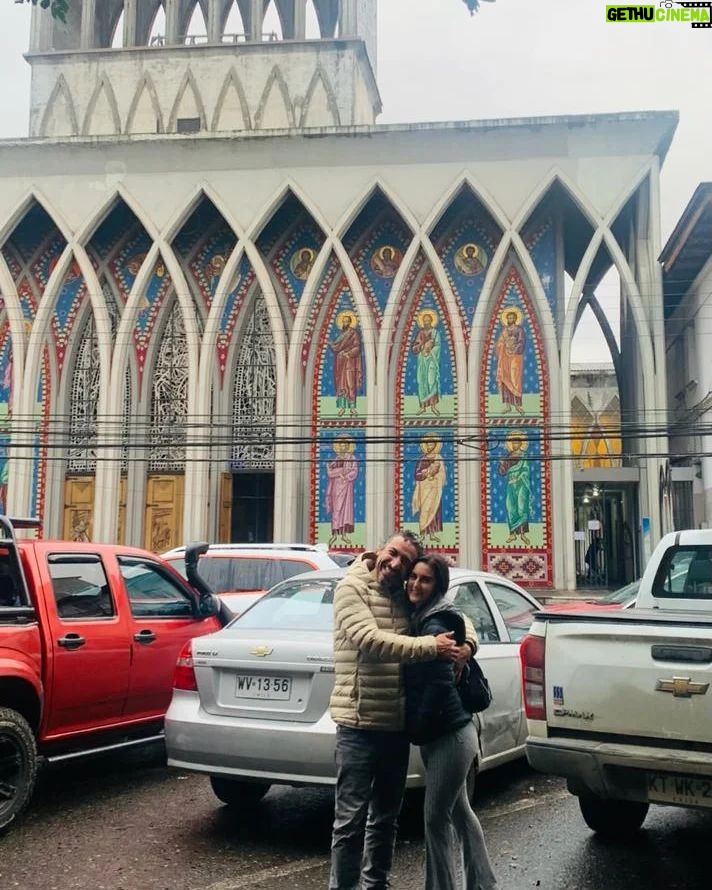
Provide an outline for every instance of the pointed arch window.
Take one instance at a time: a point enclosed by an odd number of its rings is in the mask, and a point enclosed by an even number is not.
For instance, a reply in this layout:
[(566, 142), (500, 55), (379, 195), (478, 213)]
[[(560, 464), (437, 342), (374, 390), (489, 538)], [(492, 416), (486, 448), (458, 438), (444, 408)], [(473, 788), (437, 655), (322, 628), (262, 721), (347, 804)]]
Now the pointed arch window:
[(183, 472), (185, 468), (185, 456), (188, 378), (188, 357), (186, 333), (179, 305), (175, 300), (162, 337), (153, 375), (149, 443), (149, 471), (154, 472)]
[(274, 468), (275, 414), (276, 410), (276, 358), (273, 335), (264, 296), (260, 293), (255, 300), (254, 307), (241, 346), (234, 380), (233, 397), (233, 430), (232, 463), (234, 469), (270, 470)]
[(73, 371), (70, 394), (70, 419), (68, 461), (67, 468), (70, 473), (94, 473), (96, 469), (96, 460), (97, 412), (100, 388), (100, 363), (98, 339), (93, 315), (90, 313), (84, 328)]

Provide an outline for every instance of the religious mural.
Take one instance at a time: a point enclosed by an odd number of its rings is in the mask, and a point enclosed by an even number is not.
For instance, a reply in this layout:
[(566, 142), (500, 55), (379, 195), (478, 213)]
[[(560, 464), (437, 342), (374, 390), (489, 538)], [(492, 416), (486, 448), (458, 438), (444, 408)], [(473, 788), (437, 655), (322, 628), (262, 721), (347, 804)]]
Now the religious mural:
[(469, 343), (471, 329), (487, 271), (502, 236), (501, 231), (489, 214), (469, 188), (464, 188), (443, 215), (435, 227), (431, 236), (446, 273), (448, 281), (457, 301), (465, 342)]
[(438, 549), (456, 555), (458, 546), (457, 511), (457, 482), (454, 428), (456, 404), (452, 339), (443, 298), (434, 276), (421, 255), (416, 261), (416, 273), (408, 278), (405, 292), (410, 294), (411, 308), (407, 316), (398, 353), (399, 372), (396, 399), (397, 423), (396, 474), (396, 525), (417, 532), (429, 549)]
[(529, 586), (550, 586), (553, 582), (551, 547), (550, 475), (544, 432), (549, 420), (547, 369), (539, 324), (521, 274), (512, 266), (505, 276), (487, 333), (481, 404), (482, 422), (486, 431), (488, 460), (482, 462), (482, 543), (484, 567)]
[(331, 549), (358, 550), (366, 546), (365, 511), (365, 490), (366, 374), (360, 318), (355, 308), (351, 292), (336, 259), (331, 257), (313, 310), (318, 313), (328, 301), (318, 338), (317, 371), (318, 386), (313, 417), (313, 433), (314, 441), (312, 457), (314, 502), (312, 506), (312, 533), (314, 542), (326, 544)]
[(287, 316), (293, 319), (296, 315), (304, 290), (305, 283), (324, 242), (324, 233), (296, 197), (290, 191), (263, 230), (257, 241), (257, 246), (264, 259), (274, 282), (279, 302), (285, 307)]
[(527, 223), (522, 234), (523, 239), (537, 272), (551, 310), (555, 326), (559, 329), (560, 313), (557, 305), (558, 301), (559, 281), (556, 262), (557, 252), (557, 236), (555, 222), (551, 215), (546, 215), (542, 217), (538, 216)]
[(344, 237), (344, 244), (355, 269), (372, 313), (376, 329), (380, 328), (391, 293), (393, 284), (413, 235), (405, 223), (380, 191), (375, 191)]

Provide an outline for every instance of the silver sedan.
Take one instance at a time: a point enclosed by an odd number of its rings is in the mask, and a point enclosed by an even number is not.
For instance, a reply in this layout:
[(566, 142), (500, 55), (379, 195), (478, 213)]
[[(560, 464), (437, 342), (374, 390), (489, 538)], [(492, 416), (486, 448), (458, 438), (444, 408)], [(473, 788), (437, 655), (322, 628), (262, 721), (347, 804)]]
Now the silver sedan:
[[(260, 799), (272, 784), (299, 785), (333, 785), (335, 781), (334, 749), (335, 727), (327, 709), (333, 685), (333, 591), (344, 570), (332, 570), (302, 574), (279, 584), (218, 633), (193, 639), (181, 653), (176, 670), (173, 698), (164, 722), (169, 765), (209, 775), (216, 796), (229, 805), (245, 805)], [(505, 578), (483, 572), (452, 568), (448, 596), (473, 622), (481, 643), (478, 659), (494, 693), (492, 704), (482, 715), (482, 771), (523, 755), (526, 730), (521, 693), (519, 643), (541, 605), (524, 590)], [(424, 784), (424, 770), (417, 748), (413, 748), (407, 786), (416, 788)]]

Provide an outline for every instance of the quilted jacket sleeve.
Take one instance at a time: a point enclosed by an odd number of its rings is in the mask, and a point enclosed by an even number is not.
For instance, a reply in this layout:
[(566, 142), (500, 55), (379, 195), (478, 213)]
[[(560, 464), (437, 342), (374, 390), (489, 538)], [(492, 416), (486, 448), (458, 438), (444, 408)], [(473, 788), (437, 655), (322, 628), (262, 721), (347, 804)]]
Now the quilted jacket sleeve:
[[(375, 616), (355, 585), (350, 583), (348, 577), (339, 583), (336, 589), (334, 599), (334, 612), (335, 624), (346, 639), (361, 652), (379, 660), (405, 662), (434, 660), (437, 656), (437, 648), (434, 635), (417, 637), (394, 633), (379, 628)], [(383, 601), (387, 604), (387, 598), (383, 596)]]

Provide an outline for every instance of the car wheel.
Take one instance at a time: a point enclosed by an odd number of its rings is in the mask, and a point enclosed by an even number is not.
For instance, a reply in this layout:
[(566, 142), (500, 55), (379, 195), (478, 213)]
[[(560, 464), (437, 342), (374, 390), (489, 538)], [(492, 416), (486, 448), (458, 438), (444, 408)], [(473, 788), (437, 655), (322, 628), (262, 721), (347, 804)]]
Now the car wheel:
[(0, 707), (0, 835), (8, 830), (28, 804), (35, 785), (38, 765), (36, 746), (33, 732), (24, 717), (16, 711)]
[(230, 779), (218, 776), (211, 776), (210, 781), (213, 791), (219, 800), (231, 807), (248, 806), (258, 803), (265, 795), (270, 788), (270, 784), (264, 783), (254, 783)]
[(633, 801), (605, 799), (589, 795), (581, 795), (579, 799), (580, 809), (586, 824), (595, 832), (605, 839), (619, 839), (630, 836), (640, 829), (646, 817), (649, 807), (647, 803)]

